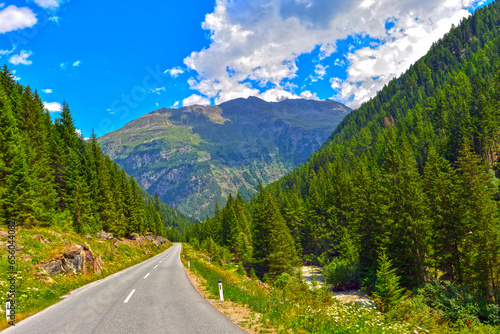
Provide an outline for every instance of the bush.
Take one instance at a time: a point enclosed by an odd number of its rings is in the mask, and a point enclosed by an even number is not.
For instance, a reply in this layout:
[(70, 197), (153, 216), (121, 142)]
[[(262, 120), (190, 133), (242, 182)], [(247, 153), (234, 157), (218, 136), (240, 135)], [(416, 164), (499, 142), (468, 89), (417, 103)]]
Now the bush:
[(359, 281), (360, 277), (359, 272), (359, 266), (358, 261), (354, 261), (344, 258), (337, 257), (332, 260), (329, 264), (324, 267), (323, 275), (327, 283), (331, 284), (337, 289), (344, 289), (359, 288)]
[(292, 276), (287, 273), (282, 273), (277, 279), (274, 283), (274, 287), (279, 288), (283, 288), (287, 285), (291, 283), (293, 280)]
[(490, 325), (496, 326), (500, 325), (500, 306), (496, 304), (491, 304), (487, 306), (485, 313), (486, 323)]
[(496, 305), (489, 308), (491, 315), (487, 313), (486, 303), (480, 295), (466, 286), (459, 286), (452, 282), (435, 281), (424, 285), (424, 287), (418, 290), (418, 294), (424, 296), (428, 305), (442, 311), (444, 320), (449, 320), (454, 323), (461, 324), (479, 323), (479, 315), (484, 314), (485, 320), (490, 316), (492, 321), (495, 321), (496, 313)]

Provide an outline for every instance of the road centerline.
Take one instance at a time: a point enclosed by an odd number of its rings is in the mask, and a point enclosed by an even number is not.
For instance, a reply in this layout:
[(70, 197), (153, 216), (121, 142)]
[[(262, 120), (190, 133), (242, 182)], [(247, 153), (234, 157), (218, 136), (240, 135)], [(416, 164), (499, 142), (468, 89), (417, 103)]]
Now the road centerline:
[(144, 275), (144, 279), (146, 279), (150, 274), (149, 272), (145, 277)]
[(125, 299), (124, 303), (128, 303), (129, 300), (132, 296), (136, 290), (137, 289), (133, 289), (126, 299)]

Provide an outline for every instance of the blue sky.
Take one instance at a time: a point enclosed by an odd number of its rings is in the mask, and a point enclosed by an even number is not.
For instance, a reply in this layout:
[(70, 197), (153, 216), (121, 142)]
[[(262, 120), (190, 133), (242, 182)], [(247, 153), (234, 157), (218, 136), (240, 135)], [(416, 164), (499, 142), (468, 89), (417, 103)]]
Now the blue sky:
[(55, 117), (64, 98), (69, 104), (78, 129), (87, 137), (93, 127), (99, 136), (116, 129), (133, 119), (160, 107), (179, 107), (192, 104), (216, 104), (238, 97), (258, 96), (269, 101), (278, 101), (285, 98), (335, 99), (355, 108), (371, 97), (391, 79), (404, 71), (427, 51), (430, 45), (476, 8), (490, 1), (462, 0), (280, 0), (156, 1), (90, 1), (58, 0), (0, 1), (0, 64), (7, 64), (21, 83), (37, 89), (47, 108)]

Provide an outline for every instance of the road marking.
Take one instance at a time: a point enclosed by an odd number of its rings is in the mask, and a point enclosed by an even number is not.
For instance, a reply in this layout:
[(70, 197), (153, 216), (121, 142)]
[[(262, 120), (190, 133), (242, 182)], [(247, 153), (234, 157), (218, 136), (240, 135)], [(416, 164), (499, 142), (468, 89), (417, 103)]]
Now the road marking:
[(125, 300), (124, 303), (127, 303), (136, 290), (134, 288)]
[(159, 265), (155, 265), (153, 269), (154, 269)]
[(144, 279), (148, 277), (150, 274), (149, 272), (144, 278)]

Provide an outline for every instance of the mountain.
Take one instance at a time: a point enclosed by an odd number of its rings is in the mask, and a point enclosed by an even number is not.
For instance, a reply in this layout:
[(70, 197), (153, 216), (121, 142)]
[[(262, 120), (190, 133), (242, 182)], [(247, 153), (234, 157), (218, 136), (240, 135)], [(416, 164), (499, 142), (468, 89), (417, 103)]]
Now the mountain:
[(247, 99), (236, 99), (217, 106), (191, 106), (178, 109), (161, 108), (130, 122), (123, 127), (99, 138), (100, 145), (106, 153), (151, 194), (158, 193), (162, 201), (199, 220), (213, 214), (216, 202), (224, 206), (228, 194), (240, 192), (246, 200), (254, 194), (259, 183), (267, 184), (276, 180), (307, 160), (313, 152), (321, 146), (350, 109), (342, 104), (334, 101), (286, 100), (276, 103), (266, 102), (254, 96)]

